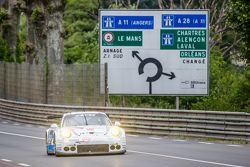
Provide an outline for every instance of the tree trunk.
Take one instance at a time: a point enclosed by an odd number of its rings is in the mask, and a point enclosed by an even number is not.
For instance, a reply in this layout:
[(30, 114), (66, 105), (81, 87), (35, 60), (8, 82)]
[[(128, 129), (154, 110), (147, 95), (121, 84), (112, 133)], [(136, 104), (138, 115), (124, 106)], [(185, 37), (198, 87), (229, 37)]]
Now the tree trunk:
[(19, 28), (20, 15), (21, 11), (25, 13), (27, 17), (27, 27), (28, 31), (27, 35), (26, 54), (26, 62), (33, 64), (33, 63), (42, 64), (47, 63), (46, 60), (50, 64), (62, 64), (64, 60), (63, 51), (64, 48), (63, 43), (63, 28), (62, 24), (64, 8), (64, 0), (55, 0), (51, 1), (37, 0), (7, 0), (9, 1), (4, 1), (1, 5), (5, 4), (8, 10), (9, 20), (8, 18), (7, 25), (3, 30), (3, 36), (7, 42), (9, 46), (11, 51), (11, 55), (14, 61), (16, 61), (16, 54), (17, 40)]
[(27, 62), (31, 64), (35, 63), (38, 64), (44, 64), (46, 60), (46, 34), (45, 15), (45, 8), (43, 3), (39, 1), (33, 1), (32, 3), (28, 4), (27, 5), (27, 10), (26, 15), (27, 13), (28, 32), (27, 36), (26, 55), (26, 62)]
[(47, 58), (49, 66), (48, 83), (48, 102), (53, 104), (54, 103), (60, 103), (59, 101), (57, 102), (53, 100), (56, 99), (62, 99), (60, 98), (64, 96), (64, 68), (63, 64), (64, 60), (63, 55), (64, 48), (63, 37), (63, 28), (62, 24), (64, 7), (63, 0), (52, 0), (54, 1), (49, 1), (46, 8), (46, 12), (45, 19), (46, 17), (47, 35)]
[(48, 64), (62, 64), (64, 60), (63, 53), (64, 46), (63, 39), (63, 25), (62, 27), (63, 13), (64, 7), (63, 0), (52, 0), (54, 1), (50, 1), (48, 5), (46, 15), (47, 35), (47, 48)]

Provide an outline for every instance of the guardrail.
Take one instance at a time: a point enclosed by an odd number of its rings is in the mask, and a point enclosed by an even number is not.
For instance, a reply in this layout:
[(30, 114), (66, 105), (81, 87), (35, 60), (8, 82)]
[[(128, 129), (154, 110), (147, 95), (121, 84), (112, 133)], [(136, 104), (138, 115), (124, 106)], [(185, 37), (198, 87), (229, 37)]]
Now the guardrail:
[(152, 135), (173, 136), (195, 137), (210, 138), (228, 140), (241, 140), (246, 142), (250, 142), (250, 114), (241, 112), (228, 112), (206, 111), (182, 110), (156, 109), (134, 108), (101, 107), (68, 106), (54, 105), (49, 105), (29, 103), (19, 102), (0, 99), (0, 118), (26, 123), (49, 126), (54, 120), (48, 120), (46, 116), (53, 115), (62, 115), (63, 113), (75, 111), (99, 111), (107, 113), (112, 121), (120, 121), (127, 133), (131, 133)]

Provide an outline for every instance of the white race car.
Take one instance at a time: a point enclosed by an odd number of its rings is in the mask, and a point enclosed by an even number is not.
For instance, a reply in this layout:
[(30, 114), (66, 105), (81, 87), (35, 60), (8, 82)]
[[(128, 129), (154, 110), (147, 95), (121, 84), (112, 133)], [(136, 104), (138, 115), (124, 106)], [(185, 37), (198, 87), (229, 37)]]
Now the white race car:
[(114, 126), (112, 124), (110, 120), (106, 114), (101, 112), (72, 112), (63, 115), (60, 127), (53, 123), (50, 128), (46, 132), (46, 149), (48, 155), (54, 155), (58, 156), (62, 155), (83, 154), (122, 154), (126, 152), (126, 140), (125, 133), (124, 129), (119, 127), (119, 122), (116, 122)]

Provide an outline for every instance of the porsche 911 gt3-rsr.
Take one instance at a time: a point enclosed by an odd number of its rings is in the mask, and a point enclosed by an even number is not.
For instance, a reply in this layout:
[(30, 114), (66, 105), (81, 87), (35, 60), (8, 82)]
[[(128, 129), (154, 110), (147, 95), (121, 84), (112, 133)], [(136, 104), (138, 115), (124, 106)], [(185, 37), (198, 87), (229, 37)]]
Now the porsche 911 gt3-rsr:
[(50, 128), (46, 132), (46, 147), (48, 156), (54, 154), (58, 156), (61, 155), (84, 154), (107, 154), (126, 153), (126, 140), (125, 133), (124, 129), (120, 128), (117, 124), (113, 125), (108, 117), (105, 113), (99, 112), (72, 112), (63, 115), (60, 127), (53, 123)]

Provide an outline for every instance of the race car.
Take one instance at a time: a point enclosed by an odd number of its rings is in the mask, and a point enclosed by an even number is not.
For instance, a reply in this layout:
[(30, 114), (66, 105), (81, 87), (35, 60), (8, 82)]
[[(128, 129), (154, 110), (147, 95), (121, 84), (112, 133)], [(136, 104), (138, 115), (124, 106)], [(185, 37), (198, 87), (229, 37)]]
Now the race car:
[(125, 132), (123, 128), (119, 127), (120, 123), (116, 121), (114, 126), (111, 121), (105, 113), (99, 112), (70, 112), (72, 113), (67, 113), (62, 116), (61, 123), (59, 128), (57, 124), (52, 124), (50, 128), (46, 130), (46, 146), (47, 154), (50, 155), (62, 156), (63, 155), (71, 155), (78, 154), (76, 155), (89, 154), (122, 154), (126, 152), (126, 139)]

